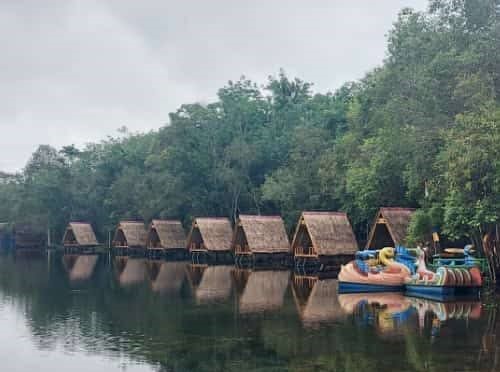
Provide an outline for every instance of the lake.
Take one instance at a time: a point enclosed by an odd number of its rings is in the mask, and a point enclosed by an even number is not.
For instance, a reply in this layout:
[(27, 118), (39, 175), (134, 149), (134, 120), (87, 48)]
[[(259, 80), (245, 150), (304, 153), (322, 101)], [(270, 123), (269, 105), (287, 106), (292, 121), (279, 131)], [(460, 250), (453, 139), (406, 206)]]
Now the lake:
[(500, 368), (497, 342), (498, 299), (494, 294), (478, 300), (465, 300), (447, 303), (405, 297), (400, 294), (338, 294), (336, 280), (296, 274), (289, 271), (237, 269), (233, 266), (211, 266), (100, 255), (91, 256), (65, 255), (52, 253), (38, 257), (1, 255), (0, 260), (0, 333), (2, 371), (38, 372), (69, 371), (124, 371), (135, 372), (158, 371), (467, 371), (492, 371)]

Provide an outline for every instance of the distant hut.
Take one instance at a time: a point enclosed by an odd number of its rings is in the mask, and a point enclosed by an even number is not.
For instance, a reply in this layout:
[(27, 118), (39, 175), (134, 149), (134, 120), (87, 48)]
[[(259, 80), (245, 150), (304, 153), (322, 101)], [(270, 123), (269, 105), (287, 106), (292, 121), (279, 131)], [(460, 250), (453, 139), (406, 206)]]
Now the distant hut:
[(40, 251), (46, 248), (47, 244), (46, 234), (41, 227), (34, 224), (24, 223), (16, 223), (14, 227), (14, 235), (15, 249), (20, 252), (25, 251)]
[(131, 254), (136, 253), (145, 253), (145, 249), (147, 234), (143, 221), (121, 221), (117, 227), (114, 236), (112, 244), (116, 251), (119, 253)]
[(173, 258), (178, 258), (180, 259), (185, 258), (186, 248), (186, 236), (184, 230), (180, 221), (172, 220), (159, 220), (155, 219), (151, 223), (148, 229), (148, 232), (146, 246), (151, 256), (162, 256), (162, 255)]
[(193, 222), (190, 232), (187, 239), (187, 247), (193, 259), (198, 260), (198, 259), (207, 258), (212, 261), (215, 260), (228, 260), (232, 258), (231, 249), (231, 243), (233, 234), (231, 224), (228, 218), (196, 218)]
[(303, 212), (298, 222), (292, 244), (295, 260), (297, 264), (315, 263), (320, 263), (338, 268), (343, 264), (353, 259), (355, 253), (358, 249), (357, 242), (347, 215), (341, 212)]
[(90, 223), (82, 222), (70, 222), (67, 227), (63, 239), (63, 246), (67, 252), (76, 252), (93, 251), (98, 244), (96, 236), (92, 227)]
[(181, 290), (186, 274), (186, 263), (177, 261), (152, 260), (148, 262), (150, 272), (151, 284), (152, 290), (160, 294), (178, 294)]
[(337, 298), (337, 281), (334, 279), (326, 279), (322, 280), (317, 277), (311, 276), (305, 276), (295, 275), (293, 283), (293, 294), (299, 315), (303, 323), (304, 327), (310, 327), (314, 328), (323, 323), (327, 323), (337, 321), (345, 318), (346, 314), (341, 307)]
[(232, 247), (237, 261), (251, 256), (253, 261), (257, 261), (260, 259), (277, 259), (284, 258), (290, 255), (290, 245), (289, 241), (282, 218), (277, 216), (240, 215), (237, 221), (233, 236)]
[(251, 271), (248, 276), (243, 291), (239, 300), (239, 311), (242, 314), (257, 313), (268, 311), (274, 311), (279, 309), (283, 306), (285, 294), (288, 286), (290, 275), (289, 271), (270, 270), (268, 271)]
[(409, 225), (415, 209), (404, 208), (384, 207), (379, 210), (373, 223), (367, 240), (366, 249), (380, 249), (386, 247), (394, 247), (404, 243), (406, 239)]
[(10, 249), (14, 247), (14, 237), (12, 225), (9, 223), (0, 223), (0, 250)]
[(92, 255), (63, 254), (63, 264), (69, 276), (69, 280), (73, 282), (84, 281), (90, 279), (93, 274), (99, 258), (98, 254)]

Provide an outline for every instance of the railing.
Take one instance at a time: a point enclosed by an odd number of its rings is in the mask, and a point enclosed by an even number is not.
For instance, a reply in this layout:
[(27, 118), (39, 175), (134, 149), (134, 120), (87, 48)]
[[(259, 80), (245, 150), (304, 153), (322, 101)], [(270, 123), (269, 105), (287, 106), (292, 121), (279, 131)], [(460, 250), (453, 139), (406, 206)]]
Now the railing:
[(316, 255), (312, 246), (308, 247), (304, 247), (298, 246), (300, 247), (296, 247), (295, 251), (295, 255), (298, 256), (316, 256)]
[(477, 266), (483, 274), (488, 273), (488, 264), (486, 258), (456, 257), (458, 258), (450, 257), (442, 257), (439, 255), (435, 255), (433, 258), (433, 262), (429, 265), (431, 269), (436, 269), (440, 266), (444, 266), (459, 267), (468, 268), (473, 266)]

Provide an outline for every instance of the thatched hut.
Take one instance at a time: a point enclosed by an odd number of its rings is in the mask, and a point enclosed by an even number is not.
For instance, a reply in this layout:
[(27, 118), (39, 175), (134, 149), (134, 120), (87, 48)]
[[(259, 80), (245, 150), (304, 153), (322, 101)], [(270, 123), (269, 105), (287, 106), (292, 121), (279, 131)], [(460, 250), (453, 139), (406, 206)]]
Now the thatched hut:
[(303, 212), (297, 225), (292, 244), (294, 255), (296, 262), (317, 262), (330, 265), (337, 267), (351, 260), (358, 248), (355, 236), (348, 218), (346, 214), (342, 212)]
[(34, 224), (24, 223), (16, 223), (14, 227), (14, 235), (15, 249), (21, 251), (39, 251), (47, 247), (47, 242), (46, 235), (43, 229), (38, 226)]
[(113, 238), (112, 245), (119, 253), (145, 253), (147, 234), (143, 221), (121, 221), (117, 227)]
[(373, 223), (367, 240), (366, 249), (380, 249), (386, 247), (394, 247), (404, 243), (406, 239), (409, 225), (415, 209), (405, 208), (384, 207), (379, 210)]
[(184, 282), (186, 271), (186, 263), (177, 261), (151, 260), (148, 262), (152, 291), (162, 294), (178, 294), (180, 291)]
[(327, 323), (337, 321), (345, 318), (346, 314), (341, 307), (337, 298), (337, 280), (333, 279), (320, 279), (316, 276), (307, 276), (295, 275), (292, 288), (294, 298), (299, 315), (305, 327), (315, 327), (322, 323)]
[(230, 259), (231, 255), (232, 229), (231, 224), (228, 218), (215, 218), (196, 218), (193, 222), (190, 232), (187, 239), (187, 247), (193, 259), (207, 258), (213, 260)]
[(154, 219), (149, 226), (148, 231), (146, 245), (149, 252), (154, 256), (163, 255), (174, 258), (184, 258), (186, 250), (186, 238), (184, 230), (180, 221), (172, 220), (160, 220)]
[(70, 281), (84, 281), (90, 279), (94, 271), (98, 261), (99, 257), (98, 255), (86, 255), (68, 254), (64, 254), (62, 259), (64, 267), (68, 273)]
[(266, 258), (277, 257), (281, 258), (290, 255), (290, 245), (289, 241), (282, 218), (277, 216), (240, 215), (237, 221), (233, 236), (232, 247), (237, 259), (247, 256), (251, 256), (254, 260), (258, 257)]
[(14, 244), (14, 237), (12, 225), (8, 223), (0, 223), (0, 250), (13, 248)]
[(248, 276), (243, 291), (239, 300), (239, 310), (240, 314), (258, 313), (266, 311), (272, 311), (280, 309), (283, 306), (285, 294), (288, 286), (290, 275), (289, 271), (279, 270), (269, 270), (267, 271), (251, 271)]
[(90, 223), (82, 222), (70, 222), (67, 227), (63, 239), (63, 245), (67, 251), (76, 252), (87, 250), (93, 250), (98, 244), (96, 236), (92, 227)]

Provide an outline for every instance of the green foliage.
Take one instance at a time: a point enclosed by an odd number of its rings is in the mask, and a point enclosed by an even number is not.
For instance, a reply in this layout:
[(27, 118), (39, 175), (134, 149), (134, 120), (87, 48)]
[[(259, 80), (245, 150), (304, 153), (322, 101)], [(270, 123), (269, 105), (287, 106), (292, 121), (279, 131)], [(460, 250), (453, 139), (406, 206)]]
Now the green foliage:
[(311, 84), (280, 72), (261, 87), (244, 77), (221, 88), (212, 104), (186, 104), (170, 115), (169, 125), (148, 134), (131, 134), (124, 128), (117, 137), (79, 149), (74, 146), (65, 146), (59, 151), (48, 146), (40, 146), (21, 174), (0, 176), (0, 220), (33, 220), (60, 233), (67, 219), (85, 219), (94, 222), (102, 237), (121, 218), (179, 217), (188, 222), (194, 215), (225, 215), (234, 218), (240, 213), (280, 213), (291, 228), (301, 211), (309, 209), (343, 210), (348, 213), (360, 239), (366, 238), (366, 225), (380, 206), (422, 207), (412, 222), (410, 241), (421, 242), (431, 225), (454, 238), (465, 236), (476, 240), (499, 223), (500, 69), (500, 0), (432, 0), (426, 13), (403, 8), (388, 35), (387, 58), (382, 66), (370, 72), (360, 81), (346, 84), (333, 93), (313, 93)]

